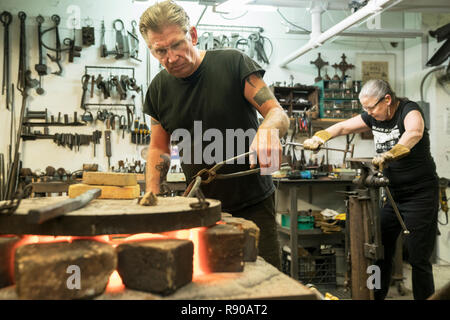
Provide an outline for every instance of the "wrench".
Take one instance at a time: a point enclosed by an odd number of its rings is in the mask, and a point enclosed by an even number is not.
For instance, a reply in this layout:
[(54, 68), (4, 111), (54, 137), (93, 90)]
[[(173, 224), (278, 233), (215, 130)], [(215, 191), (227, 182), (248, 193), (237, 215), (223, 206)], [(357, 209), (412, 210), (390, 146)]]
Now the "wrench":
[(3, 69), (2, 94), (4, 94), (6, 88), (6, 108), (9, 110), (10, 99), (9, 94), (9, 81), (10, 83), (9, 74), (9, 65), (10, 61), (9, 56), (9, 26), (12, 21), (12, 14), (6, 11), (3, 11), (0, 16), (0, 21), (2, 22), (4, 29), (4, 48)]

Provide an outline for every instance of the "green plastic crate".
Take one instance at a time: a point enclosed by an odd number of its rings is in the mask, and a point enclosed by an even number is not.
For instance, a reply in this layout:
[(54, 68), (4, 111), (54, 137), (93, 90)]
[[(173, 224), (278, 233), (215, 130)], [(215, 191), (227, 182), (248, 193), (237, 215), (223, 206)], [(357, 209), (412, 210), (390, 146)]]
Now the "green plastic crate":
[[(312, 216), (298, 216), (298, 230), (309, 230), (314, 228), (314, 217)], [(288, 215), (282, 215), (281, 218), (281, 226), (283, 227), (290, 228), (290, 216)]]

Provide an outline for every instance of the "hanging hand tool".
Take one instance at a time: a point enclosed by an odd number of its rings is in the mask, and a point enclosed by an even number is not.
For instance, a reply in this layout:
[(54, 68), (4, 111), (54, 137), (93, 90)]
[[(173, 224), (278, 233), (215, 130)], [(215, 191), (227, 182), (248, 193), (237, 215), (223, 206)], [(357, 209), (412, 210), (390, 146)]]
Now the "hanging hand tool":
[[(61, 52), (68, 49), (63, 49), (61, 48), (61, 44), (59, 36), (59, 31), (58, 27), (61, 20), (59, 16), (55, 14), (56, 15), (52, 15), (51, 19), (54, 23), (54, 27), (48, 29), (43, 31), (40, 35), (40, 41), (43, 47), (44, 47), (48, 50), (56, 52), (56, 56), (51, 56), (51, 55), (47, 53), (47, 55), (51, 61), (56, 63), (58, 67), (58, 71), (52, 72), (52, 74), (59, 75), (63, 74), (62, 73), (62, 68), (60, 63), (61, 59)], [(52, 48), (46, 45), (45, 44), (42, 38), (44, 34), (55, 29), (55, 48)]]
[(41, 79), (42, 81), (42, 76), (47, 75), (47, 67), (43, 62), (42, 46), (41, 37), (41, 33), (42, 23), (44, 22), (44, 18), (40, 15), (38, 15), (36, 19), (36, 20), (38, 24), (38, 36), (39, 56), (39, 63), (35, 65), (35, 69), (37, 72), (39, 76), (39, 86), (36, 90), (36, 93), (40, 95), (44, 94), (44, 89), (42, 88), (42, 84)]
[(90, 46), (94, 44), (95, 44), (95, 35), (94, 28), (90, 25), (92, 25), (92, 19), (87, 18), (85, 21), (87, 25), (87, 26), (82, 27), (82, 44), (86, 46)]
[[(116, 54), (115, 59), (119, 59), (124, 57), (125, 48), (124, 50), (124, 35), (123, 37), (124, 24), (122, 20), (118, 19), (116, 19), (113, 23), (113, 27), (116, 32), (116, 40), (115, 44)], [(117, 27), (117, 24), (119, 24), (120, 28)]]
[(132, 131), (131, 138), (131, 142), (135, 144), (138, 144), (138, 139), (139, 127), (139, 123), (138, 119), (135, 119), (134, 122), (134, 130)]
[(113, 114), (110, 114), (109, 118), (110, 120), (111, 130), (115, 130), (115, 117), (117, 117)]
[(95, 81), (96, 81), (97, 88), (99, 89), (103, 92), (104, 98), (105, 99), (109, 98), (110, 97), (110, 93), (107, 87), (106, 83), (103, 79), (103, 77), (99, 74)]
[(120, 97), (120, 100), (125, 100), (127, 96), (126, 90), (122, 85), (117, 76), (113, 76), (111, 80), (114, 86), (116, 87)]
[[(123, 130), (122, 131), (122, 139), (126, 138), (125, 137), (125, 129), (127, 128), (125, 116), (123, 115), (122, 114), (119, 118), (119, 129)], [(123, 118), (123, 122), (122, 120)]]
[(131, 23), (132, 27), (132, 31), (131, 34), (128, 30), (128, 34), (130, 37), (130, 52), (129, 57), (140, 62), (142, 62), (143, 61), (138, 58), (139, 50), (139, 39), (137, 34), (136, 29), (137, 24), (135, 20), (132, 20)]
[(0, 15), (0, 21), (2, 22), (4, 29), (4, 40), (3, 44), (4, 48), (3, 59), (3, 70), (2, 91), (2, 95), (4, 95), (6, 90), (6, 102), (5, 104), (7, 109), (9, 110), (10, 98), (9, 92), (10, 80), (9, 73), (10, 69), (9, 48), (9, 26), (12, 21), (12, 14), (4, 10)]
[(144, 132), (145, 134), (144, 128), (144, 124), (143, 122), (139, 122), (139, 128), (138, 139), (138, 143), (136, 144), (140, 144), (139, 145), (144, 143)]
[(40, 224), (44, 222), (66, 214), (84, 207), (93, 200), (101, 196), (101, 189), (91, 189), (76, 197), (72, 199), (68, 199), (45, 207), (36, 209), (31, 209), (28, 211), (27, 222), (33, 224)]
[(86, 109), (82, 116), (82, 121), (92, 123), (94, 119), (92, 113)]
[(127, 115), (127, 126), (128, 132), (132, 132), (132, 127), (134, 116), (133, 111), (132, 113), (131, 109), (129, 105), (126, 105)]
[(111, 149), (111, 131), (109, 130), (105, 130), (105, 149), (106, 155), (108, 158), (108, 172), (110, 169), (110, 159), (112, 154)]
[(91, 77), (91, 85), (90, 92), (90, 96), (92, 99), (94, 95), (95, 83), (95, 77), (93, 74)]
[(108, 54), (107, 49), (105, 42), (105, 29), (104, 20), (102, 20), (101, 25), (101, 39), (100, 56), (103, 57), (107, 57)]
[(86, 110), (85, 101), (86, 92), (88, 88), (88, 84), (90, 77), (89, 75), (85, 74), (84, 76), (83, 74), (81, 81), (82, 79), (82, 91), (83, 89), (81, 100), (80, 108), (84, 110)]
[(16, 128), (15, 110), (14, 101), (14, 97), (15, 93), (14, 88), (14, 84), (12, 84), (12, 88), (11, 94), (12, 92), (11, 111), (11, 118), (10, 137), (10, 143), (8, 147), (8, 168), (7, 166), (8, 172), (11, 166), (13, 161), (12, 154), (13, 142), (14, 144), (13, 138)]
[(76, 36), (75, 20), (73, 23), (74, 28), (73, 29), (73, 37), (72, 39), (68, 38), (65, 38), (63, 42), (69, 49), (69, 62), (73, 63), (74, 59), (74, 57), (80, 57), (81, 55), (82, 47), (76, 45)]
[(137, 86), (136, 79), (134, 78), (128, 78), (127, 83), (127, 87), (129, 90), (133, 90), (139, 93), (142, 89), (141, 87)]
[(93, 132), (92, 137), (93, 144), (94, 150), (94, 157), (96, 157), (96, 145), (100, 143), (101, 135), (102, 137), (102, 132), (97, 130)]
[(17, 89), (22, 92), (26, 87), (30, 88), (34, 88), (38, 85), (38, 81), (34, 79), (31, 79), (31, 71), (27, 68), (26, 53), (27, 55), (26, 44), (26, 29), (25, 25), (26, 15), (22, 10), (18, 15), (20, 22), (20, 35), (19, 58), (18, 76), (17, 85)]

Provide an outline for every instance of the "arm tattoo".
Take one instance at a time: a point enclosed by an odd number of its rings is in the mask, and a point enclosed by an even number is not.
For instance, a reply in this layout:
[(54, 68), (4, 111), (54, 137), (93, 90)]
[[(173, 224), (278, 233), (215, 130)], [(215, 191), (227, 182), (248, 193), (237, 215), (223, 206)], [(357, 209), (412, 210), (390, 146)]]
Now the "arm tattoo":
[(167, 154), (163, 154), (159, 156), (162, 160), (162, 161), (154, 167), (160, 172), (160, 194), (166, 194), (168, 190), (167, 191), (168, 187), (166, 180), (167, 174), (169, 170), (170, 164), (170, 156)]
[(250, 80), (250, 76), (249, 76), (246, 78), (246, 82), (254, 88), (256, 88), (256, 87)]
[(261, 106), (266, 102), (274, 99), (274, 97), (272, 93), (268, 87), (266, 85), (259, 90), (253, 98), (259, 107), (260, 106)]

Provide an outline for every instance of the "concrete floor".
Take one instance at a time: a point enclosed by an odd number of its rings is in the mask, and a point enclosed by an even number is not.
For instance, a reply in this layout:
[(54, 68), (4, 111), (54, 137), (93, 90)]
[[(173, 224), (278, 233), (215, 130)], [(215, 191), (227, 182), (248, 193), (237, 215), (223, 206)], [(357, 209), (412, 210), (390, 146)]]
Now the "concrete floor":
[[(411, 275), (412, 267), (407, 263), (403, 263), (403, 276), (404, 278), (403, 283), (405, 290), (405, 295), (400, 294), (395, 286), (391, 286), (387, 296), (386, 300), (413, 300), (412, 288)], [(433, 264), (433, 271), (435, 286), (436, 291), (442, 288), (447, 284), (450, 283), (450, 265), (445, 265)]]
[[(404, 262), (403, 267), (403, 276), (404, 280), (401, 282), (404, 286), (400, 286), (400, 291), (397, 287), (394, 283), (390, 288), (386, 300), (414, 300), (412, 291), (411, 272), (411, 266), (406, 262)], [(442, 288), (447, 284), (450, 283), (450, 264), (443, 265), (433, 264), (433, 272), (435, 284), (435, 289), (436, 291)], [(351, 300), (351, 293), (347, 291), (342, 287), (335, 288), (331, 289), (322, 288), (318, 287), (319, 291), (323, 296), (327, 292), (335, 296), (341, 300)]]

